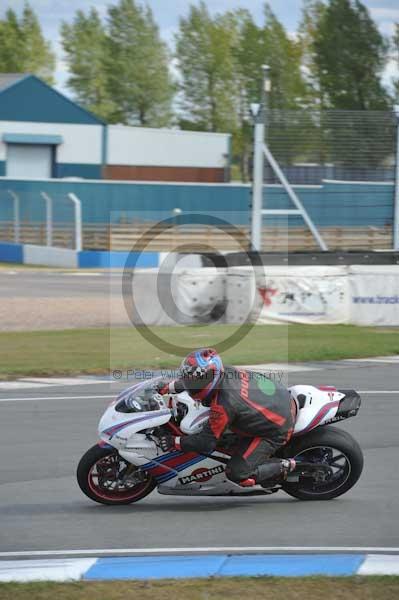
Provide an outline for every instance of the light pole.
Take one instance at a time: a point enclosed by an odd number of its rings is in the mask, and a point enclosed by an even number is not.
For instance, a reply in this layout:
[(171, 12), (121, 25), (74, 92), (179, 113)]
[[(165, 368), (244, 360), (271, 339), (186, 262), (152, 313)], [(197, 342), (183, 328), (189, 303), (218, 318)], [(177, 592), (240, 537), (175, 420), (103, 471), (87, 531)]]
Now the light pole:
[(395, 181), (394, 204), (394, 210), (393, 233), (393, 248), (395, 251), (399, 251), (399, 105), (394, 106), (394, 112), (396, 119), (396, 145), (395, 168)]
[(252, 187), (252, 204), (251, 227), (251, 250), (256, 251), (260, 251), (261, 247), (263, 192), (264, 176), (264, 158), (263, 147), (265, 140), (266, 118), (268, 95), (271, 89), (270, 72), (270, 67), (267, 65), (262, 65), (262, 77), (261, 100), (260, 105), (252, 105), (251, 108), (255, 123), (254, 128), (253, 174)]

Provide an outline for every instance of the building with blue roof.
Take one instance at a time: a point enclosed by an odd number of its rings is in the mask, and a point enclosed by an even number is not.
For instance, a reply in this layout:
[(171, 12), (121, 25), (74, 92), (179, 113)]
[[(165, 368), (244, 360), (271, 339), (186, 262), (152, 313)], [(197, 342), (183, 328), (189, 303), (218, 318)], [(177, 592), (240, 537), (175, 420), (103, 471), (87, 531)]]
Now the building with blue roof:
[(32, 74), (0, 74), (0, 176), (16, 179), (38, 179), (69, 178), (167, 181), (222, 182), (227, 181), (230, 156), (230, 135), (226, 134), (132, 127), (121, 125), (109, 125)]
[(32, 74), (0, 74), (0, 175), (15, 178), (59, 178), (64, 177), (101, 178), (105, 155), (105, 123)]

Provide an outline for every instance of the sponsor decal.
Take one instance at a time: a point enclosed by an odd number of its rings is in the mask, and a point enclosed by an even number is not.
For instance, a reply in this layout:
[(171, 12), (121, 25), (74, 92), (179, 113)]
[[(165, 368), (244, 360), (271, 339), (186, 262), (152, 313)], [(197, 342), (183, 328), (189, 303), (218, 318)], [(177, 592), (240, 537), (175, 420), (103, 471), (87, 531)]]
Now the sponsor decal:
[(336, 416), (325, 421), (323, 421), (323, 425), (325, 425), (343, 420), (344, 420), (349, 417), (340, 415), (338, 416)]
[(188, 483), (198, 482), (203, 483), (209, 481), (213, 476), (224, 472), (224, 467), (221, 465), (210, 468), (199, 468), (193, 471), (190, 475), (179, 478), (179, 482), (183, 485), (190, 484)]
[(244, 371), (240, 371), (240, 375), (241, 383), (240, 393), (241, 397), (245, 400), (248, 400), (249, 388), (249, 378), (248, 373)]
[(276, 387), (275, 383), (271, 380), (265, 377), (261, 377), (256, 379), (257, 387), (261, 390), (263, 394), (270, 396), (274, 395), (276, 391)]
[(262, 298), (263, 302), (265, 306), (270, 306), (272, 303), (272, 298), (278, 291), (277, 289), (269, 287), (259, 287), (258, 290)]
[(356, 304), (392, 304), (394, 305), (399, 304), (399, 295), (392, 296), (354, 296), (352, 301)]

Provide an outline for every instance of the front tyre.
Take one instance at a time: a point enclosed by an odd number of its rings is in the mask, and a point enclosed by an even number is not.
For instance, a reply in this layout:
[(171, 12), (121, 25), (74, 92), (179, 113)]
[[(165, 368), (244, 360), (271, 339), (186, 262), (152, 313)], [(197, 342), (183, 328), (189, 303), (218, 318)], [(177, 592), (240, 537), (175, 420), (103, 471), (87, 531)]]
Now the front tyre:
[(315, 477), (304, 477), (300, 476), (298, 481), (287, 481), (283, 483), (282, 487), (285, 492), (294, 497), (303, 500), (329, 500), (337, 497), (345, 493), (355, 485), (361, 475), (363, 467), (363, 455), (360, 446), (350, 434), (343, 430), (329, 426), (317, 429), (304, 436), (295, 437), (286, 448), (284, 454), (296, 459), (298, 463), (302, 460), (307, 463), (323, 463), (330, 468), (330, 473), (327, 477), (315, 470)]
[(77, 467), (77, 480), (80, 488), (87, 497), (99, 503), (109, 505), (123, 505), (137, 502), (152, 492), (156, 486), (156, 482), (152, 476), (139, 471), (138, 468), (124, 460), (114, 448), (95, 445), (88, 450), (82, 457)]

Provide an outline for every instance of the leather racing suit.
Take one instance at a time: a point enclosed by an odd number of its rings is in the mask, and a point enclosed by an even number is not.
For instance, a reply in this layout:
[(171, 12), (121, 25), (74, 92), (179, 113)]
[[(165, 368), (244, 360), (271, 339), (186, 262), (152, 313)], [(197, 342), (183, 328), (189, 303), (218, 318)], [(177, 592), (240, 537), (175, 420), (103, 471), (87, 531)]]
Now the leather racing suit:
[[(176, 447), (186, 452), (194, 452), (207, 455), (214, 451), (220, 442), (222, 434), (228, 429), (239, 435), (239, 443), (234, 445), (234, 450), (226, 469), (226, 474), (229, 479), (237, 483), (252, 477), (257, 484), (269, 479), (277, 477), (284, 471), (283, 464), (287, 462), (280, 459), (271, 459), (277, 450), (288, 442), (292, 435), (297, 411), (296, 404), (285, 387), (262, 374), (226, 366), (221, 382), (208, 403), (210, 407), (210, 417), (201, 432), (175, 439)], [(182, 387), (180, 379), (170, 384), (170, 392)]]

